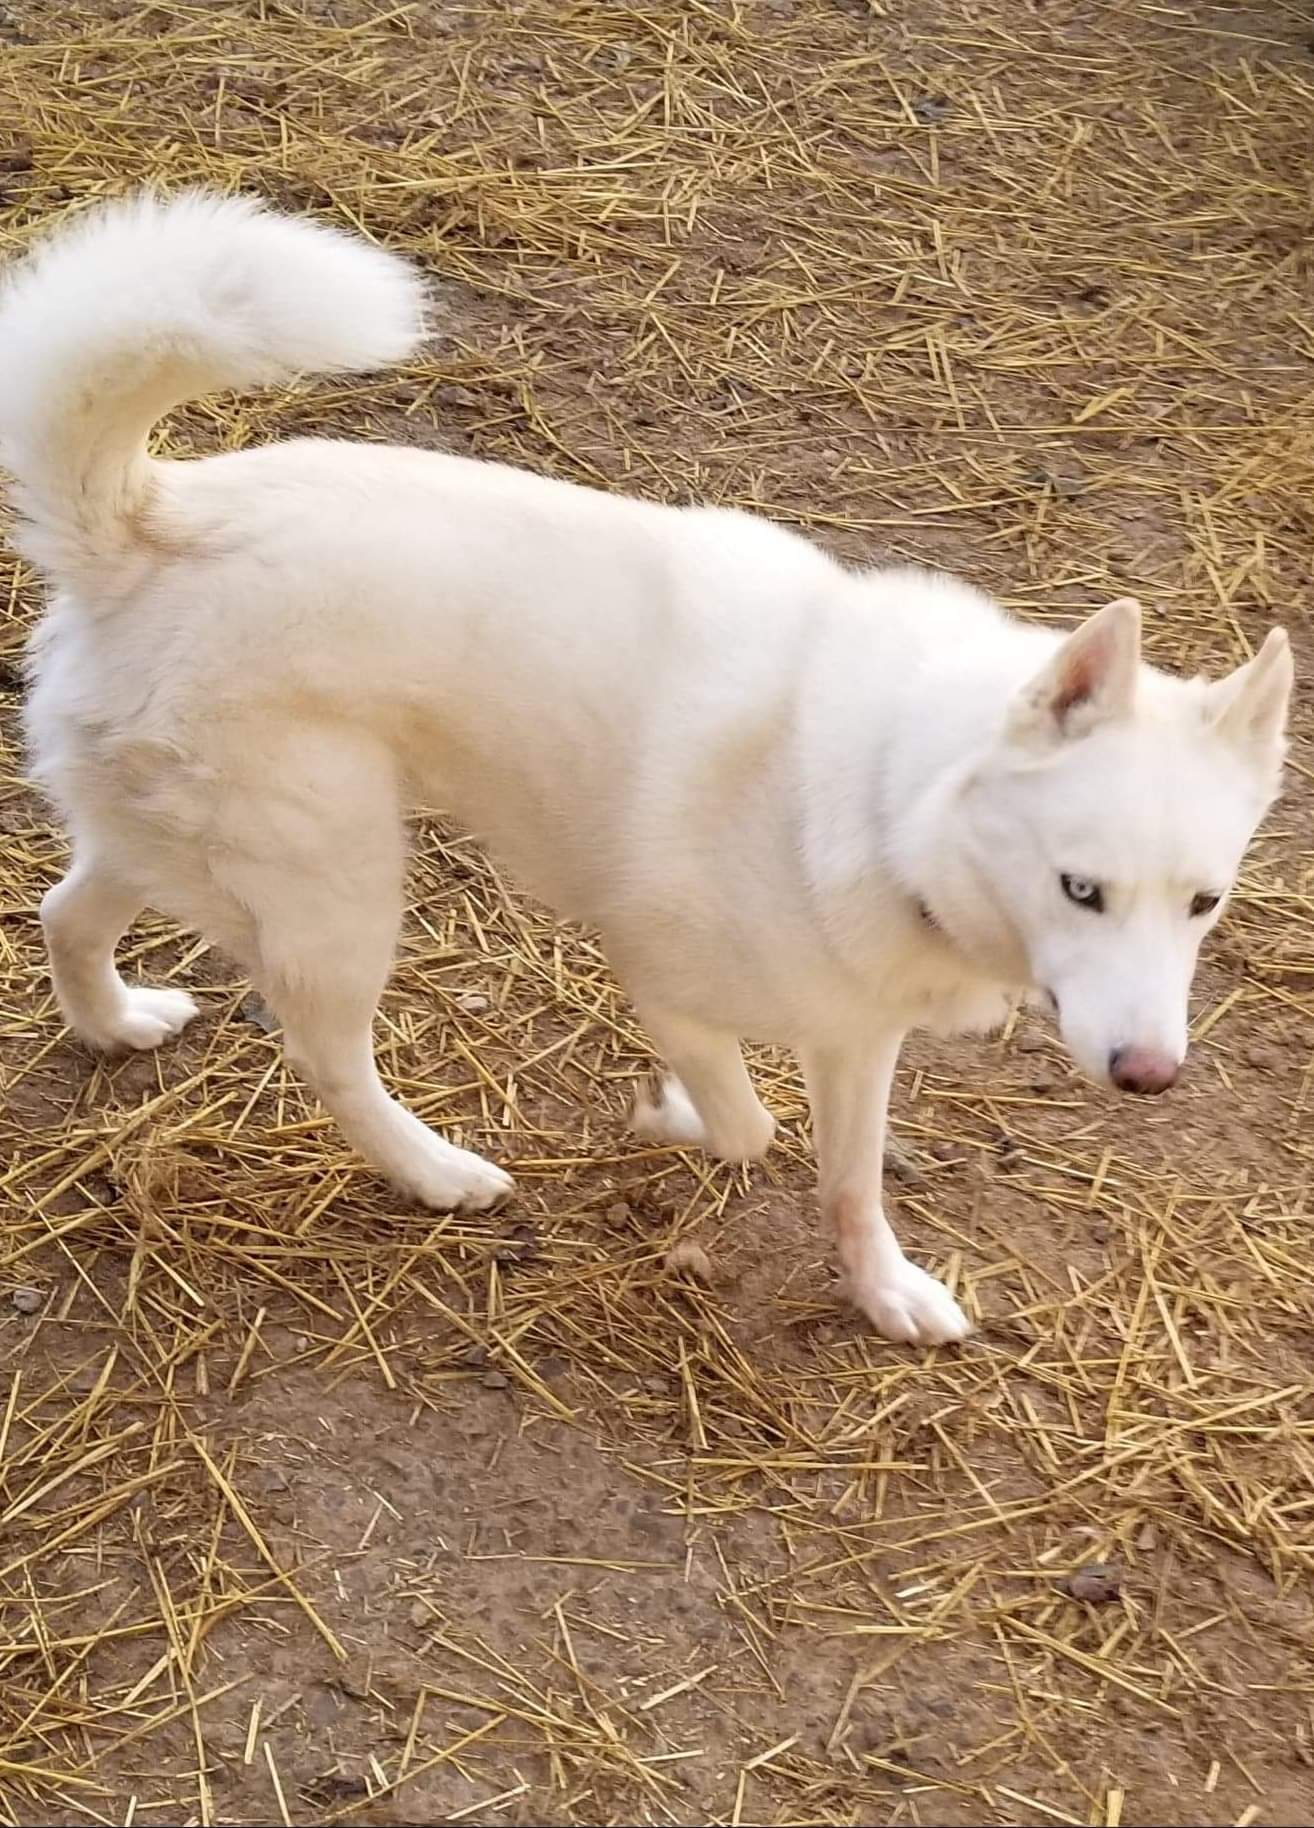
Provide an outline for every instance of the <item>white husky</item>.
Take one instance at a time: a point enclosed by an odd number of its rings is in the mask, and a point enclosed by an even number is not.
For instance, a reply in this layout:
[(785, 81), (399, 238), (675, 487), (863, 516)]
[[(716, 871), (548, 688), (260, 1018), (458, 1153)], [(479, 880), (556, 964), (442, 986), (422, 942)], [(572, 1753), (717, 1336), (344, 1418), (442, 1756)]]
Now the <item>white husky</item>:
[(75, 860), (42, 908), (55, 986), (70, 1026), (96, 1048), (152, 1048), (196, 1013), (183, 992), (126, 985), (114, 969), (115, 942), (146, 903), (198, 928), (251, 971), (282, 1020), (288, 1053), (361, 1153), (412, 1197), (438, 1208), (488, 1208), (512, 1186), (501, 1169), (437, 1137), (386, 1093), (372, 1059), (371, 1026), (402, 914), (407, 806), (435, 802), (477, 831), (531, 892), (598, 930), (671, 1074), (634, 1112), (643, 1135), (738, 1160), (762, 1155), (774, 1130), (740, 1059), (743, 1035), (797, 1047), (812, 1102), (823, 1196), (853, 1297), (887, 1338), (926, 1343), (963, 1337), (968, 1322), (943, 1286), (905, 1258), (881, 1209), (887, 1097), (904, 1032), (990, 1025), (1018, 990), (1048, 992), (1072, 1055), (1094, 1080), (1139, 1093), (1165, 1090), (1183, 1062), (1194, 960), (1279, 782), (1292, 662), (1281, 630), (1223, 682), (1177, 681), (1140, 663), (1136, 604), (1112, 602), (1068, 637), (1018, 623), (965, 583), (912, 569), (851, 573), (790, 532), (735, 512), (655, 506), (448, 455), (352, 443), (302, 440), (181, 464), (148, 456), (149, 429), (178, 402), (307, 370), (368, 370), (407, 356), (423, 333), (422, 282), (404, 263), (352, 238), (237, 201), (192, 194), (120, 204), (78, 217), (13, 274), (0, 309), (0, 455), (17, 481), (23, 550), (55, 587), (33, 650), (29, 729), (35, 769), (68, 820)]

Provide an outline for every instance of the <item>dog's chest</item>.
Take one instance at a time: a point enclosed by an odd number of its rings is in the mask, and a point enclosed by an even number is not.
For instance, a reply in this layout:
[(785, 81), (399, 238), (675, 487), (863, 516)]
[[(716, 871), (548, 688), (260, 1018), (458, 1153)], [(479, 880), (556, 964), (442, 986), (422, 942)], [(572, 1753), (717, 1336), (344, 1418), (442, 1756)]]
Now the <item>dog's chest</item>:
[(983, 1032), (1002, 1024), (1018, 997), (1017, 989), (975, 969), (930, 921), (919, 920), (917, 926), (894, 949), (879, 977), (881, 1001), (903, 1027), (944, 1035)]
[[(747, 997), (758, 991), (764, 1000), (755, 1014), (771, 1012), (767, 1029), (740, 1022), (740, 1032), (760, 1034), (765, 1039), (868, 1036), (877, 1030), (920, 1030), (940, 1035), (984, 1032), (1003, 1023), (1018, 995), (1017, 989), (977, 970), (937, 931), (917, 923), (886, 930), (876, 949), (796, 951), (792, 954), (787, 986), (779, 977), (759, 971)], [(707, 985), (709, 1008), (718, 1000), (712, 985)]]

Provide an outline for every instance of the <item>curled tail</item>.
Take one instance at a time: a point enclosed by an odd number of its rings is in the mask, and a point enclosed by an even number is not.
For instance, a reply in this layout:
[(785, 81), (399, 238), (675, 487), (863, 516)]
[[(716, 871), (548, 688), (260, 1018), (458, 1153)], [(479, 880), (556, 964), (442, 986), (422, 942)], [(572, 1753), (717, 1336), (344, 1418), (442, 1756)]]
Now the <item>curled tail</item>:
[(330, 372), (373, 369), (399, 360), (412, 350), (423, 332), (424, 290), (419, 276), (401, 260), (357, 239), (307, 220), (271, 214), (250, 200), (191, 191), (163, 199), (149, 193), (82, 213), (42, 242), (9, 276), (0, 297), (0, 462), (16, 479), (24, 554), (59, 583), (104, 582), (148, 534), (160, 467), (147, 457), (146, 438), (155, 422), (180, 403), (218, 391), (270, 383), (300, 371)]

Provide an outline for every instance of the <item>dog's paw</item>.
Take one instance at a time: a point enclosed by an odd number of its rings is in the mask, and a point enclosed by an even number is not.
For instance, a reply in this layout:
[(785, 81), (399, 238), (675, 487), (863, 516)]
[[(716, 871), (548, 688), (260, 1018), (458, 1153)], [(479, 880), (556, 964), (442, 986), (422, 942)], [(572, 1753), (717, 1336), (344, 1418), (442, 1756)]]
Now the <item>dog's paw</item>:
[(104, 1052), (143, 1051), (155, 1048), (176, 1035), (198, 1014), (198, 1006), (188, 994), (179, 990), (133, 986), (125, 988), (121, 1007), (114, 1021), (104, 1029), (86, 1037), (94, 1045)]
[(694, 1105), (679, 1080), (668, 1075), (655, 1086), (639, 1093), (632, 1106), (628, 1122), (632, 1132), (643, 1140), (676, 1147), (701, 1148), (706, 1146), (706, 1133)]
[(882, 1336), (894, 1343), (929, 1345), (960, 1341), (972, 1332), (971, 1323), (942, 1283), (906, 1259), (902, 1259), (893, 1270), (878, 1277), (849, 1280), (846, 1290), (849, 1299), (865, 1313)]
[(767, 1154), (775, 1135), (776, 1119), (759, 1103), (754, 1110), (745, 1111), (739, 1124), (733, 1133), (710, 1135), (706, 1146), (710, 1153), (722, 1160), (739, 1163), (758, 1160)]
[(642, 1139), (659, 1144), (681, 1148), (699, 1148), (723, 1160), (738, 1162), (755, 1160), (766, 1154), (775, 1133), (775, 1119), (760, 1105), (743, 1113), (742, 1121), (732, 1130), (709, 1133), (682, 1083), (673, 1076), (667, 1076), (654, 1091), (643, 1092), (636, 1099), (629, 1117), (629, 1128)]
[(455, 1147), (434, 1135), (417, 1142), (407, 1161), (395, 1170), (393, 1177), (402, 1190), (426, 1206), (443, 1212), (474, 1212), (490, 1210), (502, 1204), (514, 1189), (513, 1177), (475, 1153)]

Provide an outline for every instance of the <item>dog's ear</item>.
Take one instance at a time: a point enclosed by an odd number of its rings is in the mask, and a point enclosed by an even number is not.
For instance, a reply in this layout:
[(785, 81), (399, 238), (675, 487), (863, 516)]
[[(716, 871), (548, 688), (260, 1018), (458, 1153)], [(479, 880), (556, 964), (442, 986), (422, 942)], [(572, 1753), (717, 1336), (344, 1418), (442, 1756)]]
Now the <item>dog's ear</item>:
[(1094, 614), (1066, 639), (1039, 675), (1017, 696), (1010, 710), (1006, 731), (1009, 740), (1033, 747), (1084, 735), (1103, 721), (1127, 715), (1133, 707), (1140, 654), (1141, 605), (1132, 598), (1117, 599)]
[(1285, 745), (1285, 728), (1294, 672), (1289, 639), (1284, 628), (1272, 628), (1256, 656), (1209, 689), (1205, 698), (1206, 718), (1213, 730), (1261, 768), (1280, 765)]

